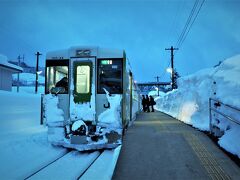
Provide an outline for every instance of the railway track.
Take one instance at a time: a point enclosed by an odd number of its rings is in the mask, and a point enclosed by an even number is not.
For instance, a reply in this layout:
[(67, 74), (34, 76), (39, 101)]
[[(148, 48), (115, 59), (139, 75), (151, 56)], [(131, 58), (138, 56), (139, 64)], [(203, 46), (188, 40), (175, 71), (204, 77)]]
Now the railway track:
[(52, 161), (33, 172), (29, 173), (29, 176), (26, 177), (25, 180), (43, 179), (90, 179), (96, 177), (98, 180), (101, 176), (101, 179), (111, 179), (117, 160), (118, 156), (120, 152), (121, 146), (120, 146), (115, 149), (111, 150), (105, 150), (89, 152), (80, 152), (73, 150), (68, 152)]

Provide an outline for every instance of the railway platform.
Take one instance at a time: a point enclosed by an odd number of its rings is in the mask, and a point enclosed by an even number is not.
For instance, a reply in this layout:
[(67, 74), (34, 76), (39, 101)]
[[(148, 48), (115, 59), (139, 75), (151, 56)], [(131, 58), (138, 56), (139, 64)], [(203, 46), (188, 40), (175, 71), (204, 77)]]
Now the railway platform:
[(142, 113), (138, 115), (137, 119), (131, 127), (127, 131), (123, 139), (123, 144), (112, 180), (135, 179), (145, 179), (150, 180), (155, 179), (159, 180), (170, 179), (217, 179), (221, 180), (230, 179), (240, 179), (240, 168), (204, 133), (197, 130), (161, 112), (156, 112), (152, 113)]

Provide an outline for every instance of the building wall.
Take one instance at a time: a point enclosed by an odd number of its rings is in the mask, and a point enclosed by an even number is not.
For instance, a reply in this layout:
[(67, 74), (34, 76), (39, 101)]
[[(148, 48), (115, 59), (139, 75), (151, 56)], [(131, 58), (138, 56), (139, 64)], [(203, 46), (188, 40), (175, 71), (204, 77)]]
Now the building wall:
[(0, 90), (11, 91), (12, 89), (12, 71), (7, 69), (3, 67), (0, 67)]

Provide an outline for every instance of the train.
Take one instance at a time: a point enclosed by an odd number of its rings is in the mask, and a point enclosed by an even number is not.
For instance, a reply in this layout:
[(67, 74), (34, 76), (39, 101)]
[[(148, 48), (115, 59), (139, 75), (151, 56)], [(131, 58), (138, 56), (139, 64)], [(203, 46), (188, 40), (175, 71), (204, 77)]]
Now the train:
[(48, 128), (48, 139), (51, 144), (81, 151), (101, 149), (109, 149), (114, 148), (122, 143), (122, 137), (125, 131), (133, 122), (136, 118), (137, 114), (140, 110), (141, 105), (140, 101), (140, 92), (135, 82), (126, 54), (124, 50), (110, 49), (94, 46), (76, 46), (65, 49), (47, 52), (46, 56), (45, 83), (45, 92), (43, 96), (41, 116), (44, 123)]

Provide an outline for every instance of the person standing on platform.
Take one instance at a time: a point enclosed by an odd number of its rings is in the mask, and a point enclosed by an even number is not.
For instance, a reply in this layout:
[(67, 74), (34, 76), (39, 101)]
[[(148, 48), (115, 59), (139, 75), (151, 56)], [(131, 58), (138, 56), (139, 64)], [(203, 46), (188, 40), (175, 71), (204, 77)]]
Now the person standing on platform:
[(148, 95), (146, 95), (146, 111), (149, 112), (150, 112), (150, 108), (149, 107), (150, 103)]
[(150, 105), (152, 110), (150, 111), (153, 112), (154, 112), (154, 107), (152, 106), (156, 105), (156, 102), (155, 102), (153, 97), (151, 95), (149, 98)]
[(142, 95), (142, 104), (143, 112), (146, 112), (146, 99), (144, 95)]

